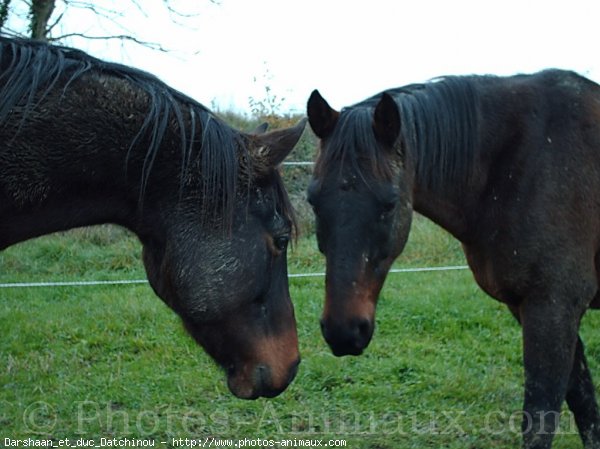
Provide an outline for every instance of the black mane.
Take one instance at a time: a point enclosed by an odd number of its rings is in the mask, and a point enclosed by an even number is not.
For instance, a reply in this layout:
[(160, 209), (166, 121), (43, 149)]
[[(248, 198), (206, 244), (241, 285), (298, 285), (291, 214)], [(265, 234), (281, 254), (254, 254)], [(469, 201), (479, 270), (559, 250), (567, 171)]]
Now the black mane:
[[(404, 151), (409, 151), (416, 165), (416, 174), (419, 184), (438, 191), (452, 181), (462, 185), (469, 179), (478, 143), (479, 103), (477, 84), (484, 77), (466, 76), (440, 78), (424, 84), (414, 84), (385, 91), (393, 97), (400, 110), (401, 124), (401, 139)], [(328, 152), (318, 164), (322, 167), (330, 165), (335, 160), (343, 162), (347, 160), (360, 170), (361, 161), (368, 161), (374, 174), (385, 179), (389, 178), (392, 173), (389, 161), (376, 139), (372, 128), (373, 110), (383, 94), (379, 93), (355, 105), (342, 109), (338, 123), (328, 143)]]
[(203, 210), (208, 218), (218, 213), (227, 223), (231, 218), (240, 170), (246, 171), (249, 160), (239, 132), (230, 127), (199, 103), (169, 86), (147, 72), (119, 64), (106, 62), (75, 49), (28, 40), (0, 37), (0, 127), (5, 123), (16, 105), (23, 107), (25, 112), (22, 122), (52, 90), (66, 91), (71, 83), (87, 74), (94, 74), (122, 79), (145, 92), (149, 98), (149, 107), (141, 127), (130, 143), (129, 152), (137, 145), (148, 142), (142, 173), (140, 196), (142, 201), (155, 158), (168, 129), (174, 129), (179, 133), (181, 145), (181, 177), (182, 189), (193, 155), (200, 154), (200, 168), (202, 175)]

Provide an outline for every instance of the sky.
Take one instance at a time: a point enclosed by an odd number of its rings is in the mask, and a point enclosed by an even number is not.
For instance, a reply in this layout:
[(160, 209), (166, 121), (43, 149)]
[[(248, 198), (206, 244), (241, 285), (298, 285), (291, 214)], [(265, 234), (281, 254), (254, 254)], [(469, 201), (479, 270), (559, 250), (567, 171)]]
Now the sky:
[[(551, 67), (572, 69), (600, 83), (600, 3), (596, 0), (495, 0), (395, 0), (218, 0), (217, 4), (204, 0), (170, 0), (179, 10), (194, 14), (186, 18), (169, 15), (161, 0), (138, 1), (145, 9), (144, 13), (127, 1), (122, 0), (116, 4), (128, 5), (121, 22), (139, 38), (159, 43), (171, 51), (164, 53), (114, 41), (86, 41), (74, 38), (66, 42), (104, 59), (123, 63), (150, 71), (167, 83), (213, 109), (251, 112), (249, 97), (259, 101), (271, 97), (279, 111), (304, 114), (306, 101), (313, 89), (318, 89), (333, 107), (338, 108), (355, 103), (382, 90), (446, 75), (477, 74), (507, 75), (532, 72)], [(78, 30), (97, 35), (115, 31), (109, 23), (80, 9), (63, 18), (62, 32)]]

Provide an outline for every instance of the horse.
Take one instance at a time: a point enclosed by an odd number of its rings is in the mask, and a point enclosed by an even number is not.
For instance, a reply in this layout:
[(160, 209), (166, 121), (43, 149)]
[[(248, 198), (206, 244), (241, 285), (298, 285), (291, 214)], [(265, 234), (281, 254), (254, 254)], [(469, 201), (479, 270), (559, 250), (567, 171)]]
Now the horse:
[(0, 249), (30, 238), (75, 227), (112, 223), (129, 229), (139, 237), (146, 274), (152, 289), (181, 319), (188, 332), (225, 371), (229, 390), (239, 398), (273, 397), (282, 392), (294, 378), (300, 360), (294, 313), (288, 288), (286, 250), (295, 225), (293, 212), (277, 168), (303, 133), (304, 121), (292, 127), (263, 133), (246, 133), (232, 128), (203, 105), (172, 88), (149, 73), (123, 65), (102, 61), (76, 49), (2, 37), (0, 48)]
[(477, 284), (490, 296), (507, 305), (522, 327), (525, 378), (522, 428), (523, 446), (529, 449), (550, 449), (564, 399), (573, 413), (585, 448), (600, 448), (600, 417), (579, 331), (580, 319), (588, 309), (600, 308), (600, 200), (600, 86), (574, 72), (550, 69), (537, 73), (508, 76), (446, 76), (381, 92), (341, 111), (332, 108), (316, 89), (307, 102), (309, 123), (320, 142), (307, 197), (315, 212), (318, 248), (326, 257), (325, 304), (321, 321), (322, 333), (335, 355), (360, 355), (373, 336), (376, 302), (390, 266), (406, 245), (413, 209), (442, 227), (460, 241)]

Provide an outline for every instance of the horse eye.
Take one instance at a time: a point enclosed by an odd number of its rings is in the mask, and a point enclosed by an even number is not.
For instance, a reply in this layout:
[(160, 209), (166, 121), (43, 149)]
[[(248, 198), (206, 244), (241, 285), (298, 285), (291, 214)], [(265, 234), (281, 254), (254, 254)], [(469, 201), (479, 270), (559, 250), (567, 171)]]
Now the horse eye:
[(383, 214), (388, 214), (394, 210), (399, 201), (400, 197), (396, 189), (393, 189), (381, 198), (381, 210)]
[(274, 241), (275, 246), (278, 250), (282, 251), (286, 249), (289, 242), (289, 237), (284, 235), (275, 238)]
[(384, 213), (388, 213), (392, 211), (395, 207), (396, 205), (396, 201), (388, 201), (384, 203), (383, 204), (382, 209)]

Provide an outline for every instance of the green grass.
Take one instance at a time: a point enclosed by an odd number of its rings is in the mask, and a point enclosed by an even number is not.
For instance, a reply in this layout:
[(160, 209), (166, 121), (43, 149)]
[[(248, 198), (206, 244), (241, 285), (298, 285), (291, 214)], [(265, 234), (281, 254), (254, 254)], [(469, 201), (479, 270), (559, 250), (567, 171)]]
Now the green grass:
[[(282, 395), (272, 400), (243, 401), (230, 396), (222, 373), (184, 332), (176, 316), (145, 285), (120, 286), (0, 289), (0, 447), (6, 438), (56, 438), (144, 437), (164, 441), (174, 438), (246, 438), (346, 439), (348, 447), (362, 449), (433, 448), (466, 449), (519, 447), (520, 410), (523, 384), (520, 330), (503, 306), (485, 296), (476, 286), (469, 271), (390, 274), (379, 303), (375, 337), (362, 357), (335, 358), (321, 338), (318, 322), (323, 300), (323, 277), (291, 278), (290, 287), (295, 306), (303, 361), (296, 380)], [(39, 238), (0, 252), (1, 281), (119, 279), (144, 277), (139, 244), (132, 235), (111, 225)], [(426, 220), (417, 216), (407, 249), (395, 265), (400, 267), (465, 264), (458, 243)], [(323, 271), (323, 257), (317, 254), (313, 237), (301, 238), (289, 257), (290, 273)], [(589, 313), (582, 326), (592, 370), (599, 375), (600, 338), (594, 333), (599, 318)], [(562, 449), (582, 447), (568, 415), (553, 447)]]

